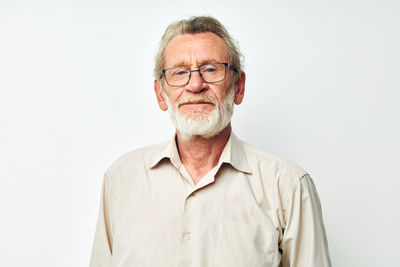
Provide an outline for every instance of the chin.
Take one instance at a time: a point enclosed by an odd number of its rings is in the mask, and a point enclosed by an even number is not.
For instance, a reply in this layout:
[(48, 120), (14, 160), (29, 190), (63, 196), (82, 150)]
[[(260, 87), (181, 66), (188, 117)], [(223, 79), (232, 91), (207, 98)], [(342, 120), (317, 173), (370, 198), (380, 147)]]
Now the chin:
[(200, 124), (207, 124), (210, 120), (210, 116), (212, 115), (208, 113), (203, 111), (204, 112), (197, 112), (183, 113), (182, 115), (180, 112), (178, 116), (185, 120), (193, 123), (196, 122)]
[(171, 119), (180, 136), (184, 140), (190, 140), (198, 137), (205, 138), (211, 138), (217, 135), (229, 125), (233, 113), (234, 97), (234, 90), (231, 90), (222, 103), (221, 106), (217, 106), (210, 111), (195, 108), (189, 111), (187, 110), (181, 110), (177, 107), (174, 108), (170, 103), (168, 98), (166, 97), (168, 107), (168, 111)]
[(219, 110), (215, 109), (209, 114), (205, 113), (199, 114), (191, 114), (188, 116), (179, 112), (170, 112), (170, 115), (173, 122), (182, 139), (187, 140), (193, 139), (198, 137), (205, 138), (211, 138), (219, 134), (230, 122), (231, 114), (221, 114)]

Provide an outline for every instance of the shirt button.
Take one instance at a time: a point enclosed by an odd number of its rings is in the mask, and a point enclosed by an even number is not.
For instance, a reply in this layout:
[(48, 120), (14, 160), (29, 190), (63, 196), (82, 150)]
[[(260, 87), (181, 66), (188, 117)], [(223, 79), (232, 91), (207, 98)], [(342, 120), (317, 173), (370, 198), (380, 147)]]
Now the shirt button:
[(190, 241), (192, 238), (192, 236), (190, 232), (188, 234), (187, 232), (186, 239), (186, 240)]

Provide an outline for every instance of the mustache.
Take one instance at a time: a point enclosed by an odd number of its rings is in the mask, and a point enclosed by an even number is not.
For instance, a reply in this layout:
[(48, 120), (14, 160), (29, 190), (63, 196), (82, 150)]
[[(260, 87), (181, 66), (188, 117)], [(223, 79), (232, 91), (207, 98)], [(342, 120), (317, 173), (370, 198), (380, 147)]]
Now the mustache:
[(177, 101), (177, 105), (180, 106), (184, 104), (197, 103), (211, 103), (215, 105), (219, 104), (218, 103), (218, 101), (214, 98), (210, 96), (206, 95), (184, 95)]

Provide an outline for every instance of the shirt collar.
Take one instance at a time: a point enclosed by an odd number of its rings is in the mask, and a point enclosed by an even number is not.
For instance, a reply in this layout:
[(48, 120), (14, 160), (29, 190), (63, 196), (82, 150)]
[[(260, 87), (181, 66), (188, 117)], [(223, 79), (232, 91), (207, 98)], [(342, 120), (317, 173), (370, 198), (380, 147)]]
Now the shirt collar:
[[(229, 164), (239, 171), (251, 174), (252, 172), (248, 164), (245, 151), (242, 143), (236, 136), (232, 131), (227, 143), (224, 148), (219, 161), (223, 163), (227, 163)], [(156, 167), (161, 160), (165, 158), (169, 158), (172, 164), (178, 169), (182, 166), (176, 144), (176, 134), (172, 139), (161, 147), (153, 152), (148, 159), (148, 167), (152, 168)]]
[(226, 159), (221, 157), (224, 161), (225, 162), (230, 164), (236, 169), (242, 172), (251, 174), (252, 172), (250, 168), (247, 160), (246, 153), (245, 149), (244, 149), (242, 141), (239, 140), (233, 132), (231, 132), (231, 134), (226, 146), (225, 147), (223, 153), (227, 150), (229, 149), (229, 155), (227, 151)]

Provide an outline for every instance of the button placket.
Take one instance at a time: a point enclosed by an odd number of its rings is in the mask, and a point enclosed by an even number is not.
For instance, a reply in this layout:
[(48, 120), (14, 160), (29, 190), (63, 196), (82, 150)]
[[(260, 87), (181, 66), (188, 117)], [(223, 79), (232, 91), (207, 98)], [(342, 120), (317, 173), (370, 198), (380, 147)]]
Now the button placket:
[(197, 193), (193, 192), (187, 196), (185, 200), (185, 205), (183, 219), (183, 235), (185, 240), (192, 240), (192, 235), (193, 231), (192, 227), (195, 222), (194, 221), (196, 218), (196, 214), (195, 214), (197, 210), (195, 201), (193, 201)]
[(181, 256), (179, 260), (179, 267), (185, 267), (193, 264), (193, 260), (196, 258), (193, 255), (197, 253), (194, 251), (196, 244), (195, 240), (196, 236), (196, 220), (198, 220), (197, 214), (198, 210), (197, 205), (198, 205), (197, 201), (194, 201), (194, 195), (193, 191), (191, 194), (186, 195), (184, 206), (183, 215), (182, 227), (181, 246)]

